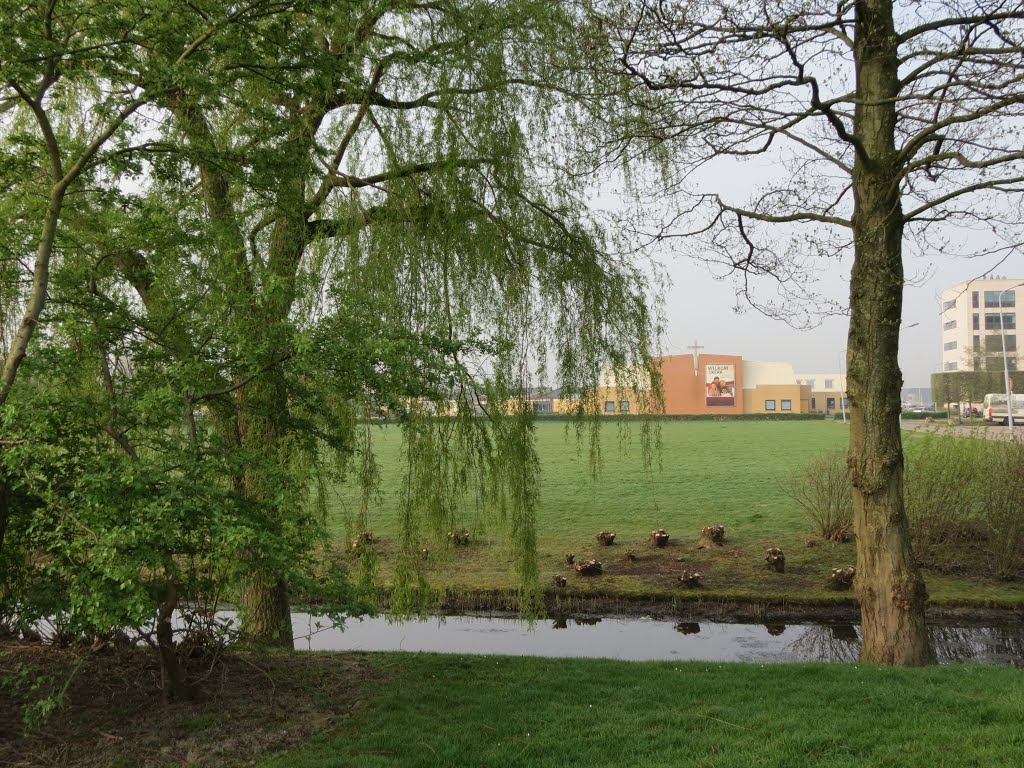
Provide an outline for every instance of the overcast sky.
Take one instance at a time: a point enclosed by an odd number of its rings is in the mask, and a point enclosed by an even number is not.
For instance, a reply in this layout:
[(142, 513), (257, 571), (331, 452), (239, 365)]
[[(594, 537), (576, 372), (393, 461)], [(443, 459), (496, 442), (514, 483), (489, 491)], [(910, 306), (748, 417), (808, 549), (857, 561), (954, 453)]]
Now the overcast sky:
[[(795, 330), (782, 321), (768, 318), (751, 308), (737, 314), (731, 308), (737, 303), (731, 281), (717, 281), (705, 270), (688, 259), (662, 256), (662, 260), (673, 281), (666, 298), (666, 335), (663, 343), (666, 354), (689, 354), (695, 337), (704, 348), (701, 352), (740, 355), (745, 359), (790, 362), (799, 374), (838, 371), (842, 351), (846, 346), (848, 323), (845, 317), (826, 317), (818, 327), (810, 330)], [(962, 260), (948, 260), (943, 263), (909, 265), (908, 275), (918, 274), (917, 282), (907, 285), (904, 292), (904, 329), (901, 335), (900, 364), (906, 386), (930, 386), (930, 374), (941, 367), (941, 323), (937, 296), (942, 289), (963, 280), (978, 276), (979, 263)], [(848, 267), (841, 278), (831, 281), (836, 296), (848, 296)], [(1024, 277), (1024, 265), (1017, 265), (1015, 270), (1001, 270), (1000, 274)]]
[[(790, 362), (798, 373), (823, 373), (839, 371), (840, 358), (847, 345), (848, 320), (846, 316), (819, 316), (817, 326), (803, 331), (761, 313), (736, 296), (736, 281), (727, 277), (718, 280), (701, 261), (686, 253), (694, 250), (683, 241), (666, 241), (649, 253), (665, 271), (671, 283), (665, 295), (665, 335), (662, 341), (664, 354), (691, 354), (695, 338), (704, 353), (739, 355), (748, 360)], [(904, 257), (906, 279), (899, 361), (906, 387), (928, 387), (931, 374), (941, 370), (940, 291), (962, 281), (980, 278), (987, 272), (1024, 281), (1024, 257), (1013, 255), (1001, 262), (994, 256), (972, 258), (937, 253), (907, 240)], [(779, 170), (770, 163), (743, 163), (730, 168), (718, 165), (712, 173), (704, 174), (707, 187), (734, 201), (741, 201), (754, 186)], [(820, 275), (815, 290), (847, 307), (852, 253)], [(952, 254), (973, 252), (985, 235), (977, 232), (953, 232), (943, 237), (943, 246)], [(592, 200), (595, 209), (618, 211), (628, 206), (619, 196), (614, 182), (605, 182)], [(754, 294), (759, 301), (771, 300), (774, 292), (770, 283), (755, 284)]]

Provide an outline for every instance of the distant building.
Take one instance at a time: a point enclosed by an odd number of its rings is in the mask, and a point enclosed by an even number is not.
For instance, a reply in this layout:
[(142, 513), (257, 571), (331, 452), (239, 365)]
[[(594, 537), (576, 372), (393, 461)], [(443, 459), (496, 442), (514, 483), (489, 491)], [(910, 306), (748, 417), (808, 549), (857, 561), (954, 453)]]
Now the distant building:
[[(791, 414), (825, 410), (825, 397), (817, 407), (810, 386), (799, 383), (791, 363), (748, 361), (737, 355), (700, 354), (701, 345), (694, 344), (695, 354), (673, 355), (657, 358), (662, 376), (664, 407), (660, 412), (667, 415), (768, 413)], [(610, 385), (599, 388), (594, 394), (594, 401), (584, 405), (584, 411), (596, 411), (604, 415), (636, 415), (650, 411), (649, 390), (639, 391), (631, 386), (616, 386), (609, 376)], [(562, 399), (554, 392), (532, 399), (538, 414), (571, 412), (580, 406), (579, 400)]]
[(1015, 370), (1017, 363), (1016, 309), (1019, 301), (1024, 302), (1024, 278), (993, 278), (961, 282), (942, 291), (941, 297), (942, 347), (942, 368), (944, 372), (970, 370), (1001, 371), (1004, 365), (1004, 345), (1009, 370)]

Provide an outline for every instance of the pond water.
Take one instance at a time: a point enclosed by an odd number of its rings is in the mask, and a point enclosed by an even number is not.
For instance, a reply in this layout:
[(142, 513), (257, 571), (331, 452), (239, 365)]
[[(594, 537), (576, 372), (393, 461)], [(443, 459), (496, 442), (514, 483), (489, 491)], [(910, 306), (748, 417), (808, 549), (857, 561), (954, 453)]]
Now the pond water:
[[(292, 614), (297, 648), (308, 650), (359, 651), (395, 651), (595, 658), (630, 660), (680, 660), (768, 662), (819, 661), (857, 661), (860, 639), (858, 626), (847, 624), (742, 624), (666, 621), (647, 618), (560, 618), (536, 622), (532, 628), (523, 620), (505, 617), (465, 616), (433, 617), (425, 621), (393, 622), (380, 618), (347, 621), (343, 631), (331, 625), (328, 620), (307, 614)], [(1024, 623), (996, 627), (934, 626), (929, 630), (939, 663), (976, 662), (1024, 667)]]

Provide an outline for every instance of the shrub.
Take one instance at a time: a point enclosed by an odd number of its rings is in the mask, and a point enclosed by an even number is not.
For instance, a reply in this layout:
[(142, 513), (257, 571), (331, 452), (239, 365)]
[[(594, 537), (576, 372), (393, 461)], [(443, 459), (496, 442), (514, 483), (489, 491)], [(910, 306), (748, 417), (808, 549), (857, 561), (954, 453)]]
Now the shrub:
[(919, 562), (928, 567), (950, 570), (964, 565), (967, 559), (974, 559), (972, 549), (986, 537), (986, 525), (979, 513), (980, 489), (988, 456), (993, 446), (986, 440), (938, 435), (926, 435), (908, 441), (905, 451), (905, 505), (911, 533), (913, 550)]
[(848, 472), (845, 451), (840, 449), (825, 453), (809, 462), (804, 469), (787, 479), (783, 485), (783, 491), (795, 501), (814, 523), (817, 530), (825, 539), (837, 541), (848, 541), (853, 518), (852, 487)]
[(987, 549), (994, 576), (1002, 580), (1012, 580), (1024, 570), (1024, 490), (1024, 444), (1013, 442), (993, 444), (990, 460), (986, 467), (981, 497), (981, 512), (988, 530)]

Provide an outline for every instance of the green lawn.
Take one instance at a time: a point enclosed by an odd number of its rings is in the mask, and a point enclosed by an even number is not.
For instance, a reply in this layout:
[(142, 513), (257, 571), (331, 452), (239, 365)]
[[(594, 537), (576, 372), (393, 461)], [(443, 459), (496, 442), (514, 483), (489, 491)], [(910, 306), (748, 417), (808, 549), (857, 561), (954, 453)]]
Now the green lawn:
[(924, 768), (1024, 765), (1024, 691), (1017, 670), (964, 666), (912, 670), (850, 665), (767, 665), (688, 663), (652, 663), (406, 654), (374, 654), (369, 661), (379, 672), (378, 680), (363, 685), (364, 704), (339, 731), (302, 750), (260, 764), (265, 768), (493, 766), (633, 766), (795, 767), (799, 766)]
[[(832, 601), (848, 597), (825, 589), (830, 569), (854, 563), (854, 545), (820, 541), (816, 547), (806, 546), (815, 531), (803, 512), (783, 493), (781, 481), (824, 451), (846, 448), (848, 427), (832, 421), (758, 422), (661, 422), (661, 444), (651, 471), (644, 471), (637, 424), (604, 424), (601, 435), (602, 460), (598, 477), (592, 476), (587, 444), (580, 445), (571, 424), (541, 421), (536, 428), (542, 476), (538, 517), (538, 545), (542, 578), (547, 585), (556, 573), (569, 577), (566, 595), (648, 596), (669, 600), (681, 594), (676, 579), (683, 567), (705, 574), (704, 597), (718, 599)], [(445, 542), (422, 540), (432, 550), (425, 568), (433, 587), (455, 594), (510, 590), (516, 582), (501, 523), (470, 503), (458, 511), (459, 521), (474, 535), (471, 547), (450, 549)], [(374, 428), (374, 442), (382, 472), (381, 494), (370, 510), (370, 528), (378, 539), (385, 582), (400, 529), (398, 497), (402, 473), (400, 432), (394, 427)], [(932, 600), (1024, 603), (1021, 586), (939, 574), (927, 575)], [(343, 549), (358, 500), (358, 489), (344, 485), (332, 490), (328, 519)], [(578, 579), (563, 562), (566, 552), (603, 561), (606, 575), (592, 579)], [(701, 527), (715, 522), (726, 526), (726, 546), (713, 550), (697, 550)], [(788, 557), (786, 574), (770, 574), (764, 565), (764, 551), (773, 546), (782, 547)], [(645, 544), (650, 530), (664, 527), (671, 536), (669, 548), (654, 551)], [(601, 529), (617, 533), (615, 546), (601, 548), (593, 538)], [(640, 561), (628, 563), (623, 557), (627, 549), (635, 549)]]

